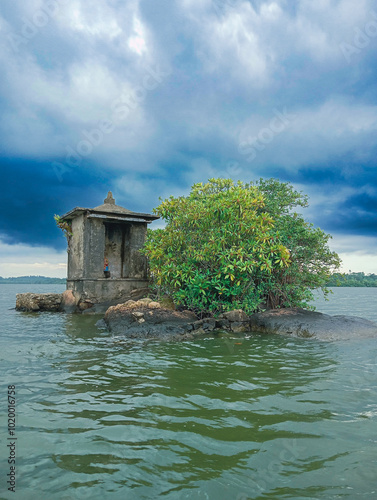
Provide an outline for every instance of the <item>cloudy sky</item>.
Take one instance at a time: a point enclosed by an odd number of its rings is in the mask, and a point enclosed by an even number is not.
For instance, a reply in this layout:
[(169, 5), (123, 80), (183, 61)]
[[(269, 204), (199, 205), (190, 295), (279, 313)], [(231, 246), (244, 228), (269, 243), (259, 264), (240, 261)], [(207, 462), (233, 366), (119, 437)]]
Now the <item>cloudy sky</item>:
[(288, 181), (311, 198), (304, 217), (334, 236), (330, 246), (342, 256), (344, 270), (377, 272), (377, 4), (370, 0), (101, 0), (3, 0), (0, 5), (0, 162), (3, 180), (0, 201), (0, 276), (32, 275), (65, 276), (66, 241), (52, 219), (76, 206), (93, 207), (102, 203), (108, 190), (112, 190), (117, 203), (135, 211), (150, 211), (159, 203), (159, 197), (187, 194), (193, 182), (204, 182), (211, 177), (224, 177), (249, 181), (272, 177)]

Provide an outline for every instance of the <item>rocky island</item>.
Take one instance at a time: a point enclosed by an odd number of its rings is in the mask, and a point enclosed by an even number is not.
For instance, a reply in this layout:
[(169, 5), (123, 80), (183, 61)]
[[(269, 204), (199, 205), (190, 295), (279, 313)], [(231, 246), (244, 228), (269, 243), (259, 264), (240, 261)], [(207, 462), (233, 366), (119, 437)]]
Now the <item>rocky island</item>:
[(250, 315), (241, 310), (230, 311), (222, 314), (217, 318), (210, 318), (198, 319), (191, 311), (178, 311), (165, 308), (158, 302), (147, 299), (141, 299), (110, 307), (105, 314), (104, 322), (110, 332), (130, 338), (169, 340), (189, 340), (203, 335), (214, 334), (225, 331), (236, 334), (246, 334), (255, 333), (288, 335), (294, 337), (309, 338), (328, 341), (333, 340), (345, 340), (377, 337), (377, 324), (373, 322), (362, 318), (350, 316), (334, 316), (299, 308), (276, 309)]
[[(377, 338), (377, 323), (351, 316), (332, 316), (298, 307), (310, 300), (312, 290), (320, 288), (327, 294), (325, 286), (331, 271), (339, 266), (340, 258), (326, 246), (329, 236), (306, 222), (302, 216), (291, 209), (307, 206), (307, 198), (288, 184), (272, 179), (260, 180), (253, 184), (235, 183), (229, 179), (210, 179), (207, 184), (195, 184), (189, 196), (165, 200), (152, 214), (135, 212), (117, 205), (110, 191), (102, 205), (92, 208), (77, 207), (54, 219), (66, 236), (68, 245), (68, 269), (67, 290), (61, 294), (17, 294), (16, 309), (20, 311), (55, 311), (86, 314), (105, 313), (102, 324), (112, 333), (134, 339), (186, 340), (219, 332), (277, 334), (325, 340)], [(161, 217), (166, 220), (166, 228), (150, 231), (147, 239), (147, 225)], [(156, 297), (167, 295), (171, 302), (170, 306), (147, 297), (151, 289)], [(178, 311), (173, 304), (181, 304)]]
[(225, 331), (236, 334), (246, 334), (255, 333), (288, 335), (294, 337), (309, 338), (323, 340), (345, 340), (377, 337), (377, 323), (356, 316), (331, 315), (300, 308), (273, 309), (248, 315), (243, 310), (235, 310), (223, 313), (216, 317), (198, 318), (192, 311), (177, 311), (171, 303), (168, 308), (152, 298), (130, 299), (123, 303), (114, 305), (97, 304), (97, 308), (92, 302), (76, 301), (72, 292), (68, 290), (60, 294), (37, 294), (29, 293), (17, 295), (16, 309), (25, 312), (43, 312), (41, 311), (93, 314), (105, 313), (102, 323), (111, 333), (133, 339), (188, 340), (201, 336)]

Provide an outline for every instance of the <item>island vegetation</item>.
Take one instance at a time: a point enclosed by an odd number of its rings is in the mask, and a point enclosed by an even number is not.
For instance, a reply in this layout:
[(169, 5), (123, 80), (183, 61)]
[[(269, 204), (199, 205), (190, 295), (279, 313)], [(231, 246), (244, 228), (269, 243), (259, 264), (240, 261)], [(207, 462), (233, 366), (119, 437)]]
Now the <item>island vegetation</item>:
[(333, 273), (325, 286), (332, 287), (377, 287), (377, 275), (372, 273), (367, 275), (363, 272), (352, 272), (348, 273)]
[(239, 308), (249, 313), (268, 308), (292, 307), (297, 306), (310, 308), (313, 289), (321, 289), (325, 295), (329, 292), (326, 286), (331, 276), (340, 266), (340, 257), (327, 246), (330, 236), (308, 222), (296, 211), (309, 205), (307, 196), (295, 190), (290, 184), (274, 179), (261, 179), (254, 183), (235, 182), (229, 179), (211, 179), (205, 184), (201, 183), (193, 185), (189, 196), (171, 197), (161, 202), (153, 211), (167, 223), (164, 229), (149, 230), (146, 244), (143, 251), (149, 260), (151, 282), (158, 296), (167, 295), (178, 305), (202, 315), (214, 315)]
[(6, 278), (0, 277), (0, 284), (62, 284), (66, 284), (66, 278), (59, 278), (40, 276), (21, 276), (19, 277), (10, 277)]

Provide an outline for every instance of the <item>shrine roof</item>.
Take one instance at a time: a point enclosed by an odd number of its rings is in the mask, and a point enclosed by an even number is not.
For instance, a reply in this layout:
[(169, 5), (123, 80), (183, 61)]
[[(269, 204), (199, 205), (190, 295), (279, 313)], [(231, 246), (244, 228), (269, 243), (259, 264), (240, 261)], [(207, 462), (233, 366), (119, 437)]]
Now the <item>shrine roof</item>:
[(133, 212), (116, 204), (111, 192), (109, 192), (103, 204), (94, 208), (90, 208), (76, 207), (61, 216), (62, 219), (71, 220), (85, 213), (88, 217), (105, 219), (113, 221), (150, 222), (159, 218), (158, 216), (146, 213)]

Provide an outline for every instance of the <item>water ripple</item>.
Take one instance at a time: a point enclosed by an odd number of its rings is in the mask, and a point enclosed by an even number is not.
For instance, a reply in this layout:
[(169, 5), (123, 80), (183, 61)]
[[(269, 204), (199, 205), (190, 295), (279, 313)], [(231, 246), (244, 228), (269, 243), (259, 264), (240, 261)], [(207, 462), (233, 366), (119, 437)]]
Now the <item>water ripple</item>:
[(337, 499), (376, 498), (375, 489), (377, 398), (377, 345), (371, 340), (353, 345), (251, 335), (247, 338), (222, 338), (175, 344), (131, 343), (96, 328), (94, 317), (54, 315), (21, 315), (9, 310), (3, 317), (8, 336), (0, 338), (2, 362), (2, 390), (4, 395), (8, 383), (17, 385), (18, 498), (30, 499), (30, 491), (48, 499), (153, 499), (161, 497), (170, 500), (221, 499)]

